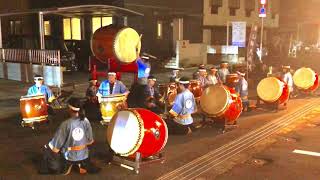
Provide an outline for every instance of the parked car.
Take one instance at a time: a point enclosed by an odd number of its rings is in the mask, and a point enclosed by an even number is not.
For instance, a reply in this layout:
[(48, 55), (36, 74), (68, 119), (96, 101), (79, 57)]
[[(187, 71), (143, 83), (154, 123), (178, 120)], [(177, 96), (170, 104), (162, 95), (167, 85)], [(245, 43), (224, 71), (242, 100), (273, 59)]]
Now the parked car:
[[(75, 60), (75, 53), (71, 51), (70, 52), (65, 44), (64, 40), (57, 38), (52, 37), (50, 36), (46, 36), (45, 39), (45, 49), (52, 50), (60, 50), (60, 54), (61, 66), (65, 67), (67, 72), (68, 71), (78, 71), (78, 66)], [(4, 44), (4, 48), (29, 49), (40, 49), (40, 43), (39, 38), (31, 36), (23, 35), (13, 35), (8, 38), (8, 39)]]

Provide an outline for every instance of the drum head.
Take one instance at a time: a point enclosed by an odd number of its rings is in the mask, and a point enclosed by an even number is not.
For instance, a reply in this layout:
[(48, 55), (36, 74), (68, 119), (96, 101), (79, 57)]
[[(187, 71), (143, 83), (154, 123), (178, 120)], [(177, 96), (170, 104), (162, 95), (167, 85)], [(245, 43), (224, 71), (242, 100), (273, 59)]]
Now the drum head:
[(303, 89), (307, 89), (313, 86), (316, 79), (316, 75), (314, 71), (312, 69), (303, 67), (303, 68), (298, 69), (294, 74), (293, 78), (294, 84), (298, 87)]
[(141, 46), (141, 42), (139, 34), (133, 29), (128, 27), (120, 30), (117, 34), (115, 38), (114, 45), (114, 52), (116, 56), (121, 62), (126, 63), (130, 63), (136, 60), (138, 57), (140, 53)]
[(208, 114), (215, 115), (216, 115), (222, 112), (227, 108), (230, 97), (230, 92), (223, 86), (217, 85), (213, 85), (215, 86), (210, 86), (207, 88), (205, 90), (201, 96), (200, 99), (200, 106), (203, 111)]
[(269, 78), (264, 78), (264, 79), (260, 81), (257, 87), (257, 93), (259, 97), (260, 98), (265, 101), (270, 102), (274, 102), (278, 100), (282, 94), (283, 84), (284, 83), (274, 77), (267, 77)]
[(123, 156), (128, 156), (134, 153), (138, 149), (142, 142), (144, 134), (144, 130), (143, 121), (139, 119), (139, 115), (137, 115), (134, 111), (128, 110), (123, 110), (114, 115), (108, 127), (107, 132), (107, 140), (112, 150), (119, 154)]

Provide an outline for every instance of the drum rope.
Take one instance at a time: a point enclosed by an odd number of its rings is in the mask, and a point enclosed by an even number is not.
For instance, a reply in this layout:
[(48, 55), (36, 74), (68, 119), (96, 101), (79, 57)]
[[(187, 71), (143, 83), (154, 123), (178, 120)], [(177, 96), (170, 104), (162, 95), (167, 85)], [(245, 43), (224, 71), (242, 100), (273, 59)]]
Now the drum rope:
[[(220, 159), (216, 159), (218, 156), (222, 154), (226, 155), (226, 150), (228, 155), (235, 150), (241, 148), (246, 144), (251, 143), (250, 147), (260, 141), (260, 140), (256, 138), (260, 138), (259, 134), (262, 134), (263, 138), (261, 140), (265, 139), (265, 135), (270, 136), (274, 133), (279, 130), (278, 127), (282, 128), (282, 126), (292, 122), (296, 120), (300, 116), (302, 116), (311, 110), (314, 106), (318, 105), (318, 101), (314, 100), (301, 108), (298, 109), (288, 115), (283, 116), (245, 135), (213, 151), (212, 151), (205, 155), (192, 161), (189, 163), (159, 178), (160, 179), (166, 179), (185, 178), (191, 175), (183, 176), (183, 175), (199, 166), (201, 167), (195, 171), (200, 170), (209, 166), (209, 169), (213, 167), (213, 163)], [(215, 160), (207, 165), (203, 164), (213, 159)], [(240, 144), (245, 142), (250, 141), (241, 146), (237, 146)], [(232, 150), (233, 147), (237, 147), (236, 149)], [(228, 152), (227, 149), (232, 149)], [(245, 149), (249, 147), (246, 145)], [(239, 154), (242, 151), (238, 151)], [(219, 164), (223, 162), (222, 160)], [(206, 171), (205, 169), (202, 173)], [(232, 156), (228, 157), (231, 158)], [(258, 141), (253, 141), (256, 140)], [(190, 167), (192, 168), (187, 168)], [(200, 173), (195, 173), (198, 174)]]

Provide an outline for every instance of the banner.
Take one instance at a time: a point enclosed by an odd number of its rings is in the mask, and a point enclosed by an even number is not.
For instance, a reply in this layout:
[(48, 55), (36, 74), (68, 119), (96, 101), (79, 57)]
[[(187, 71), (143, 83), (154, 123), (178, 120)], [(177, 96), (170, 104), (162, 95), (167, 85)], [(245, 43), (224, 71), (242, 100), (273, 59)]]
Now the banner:
[(232, 45), (240, 47), (245, 47), (246, 43), (246, 22), (232, 22)]
[(257, 36), (258, 27), (257, 25), (253, 25), (251, 29), (248, 45), (247, 50), (247, 60), (249, 64), (252, 64), (255, 53), (255, 51)]

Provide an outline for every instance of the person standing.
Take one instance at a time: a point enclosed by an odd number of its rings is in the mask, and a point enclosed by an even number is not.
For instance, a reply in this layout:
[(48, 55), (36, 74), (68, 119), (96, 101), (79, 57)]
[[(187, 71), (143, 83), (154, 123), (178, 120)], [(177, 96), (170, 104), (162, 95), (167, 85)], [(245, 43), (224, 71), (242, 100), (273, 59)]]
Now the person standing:
[(291, 95), (293, 91), (293, 79), (292, 75), (290, 71), (290, 66), (282, 66), (283, 72), (283, 76), (282, 78), (284, 82), (288, 85), (290, 94)]
[(218, 74), (221, 79), (222, 83), (225, 84), (226, 82), (226, 78), (229, 73), (230, 75), (230, 73), (228, 69), (228, 63), (221, 63), (220, 66), (221, 68), (218, 70)]
[(248, 95), (248, 83), (245, 78), (245, 73), (237, 72), (237, 73), (239, 76), (239, 82), (238, 82), (236, 87), (235, 88), (236, 90), (239, 94), (242, 101), (243, 109), (243, 111), (247, 112), (250, 111)]
[(98, 90), (97, 85), (97, 79), (91, 78), (89, 80), (89, 86), (86, 91), (86, 101), (84, 107), (86, 114), (87, 117), (90, 121), (95, 120), (101, 120), (101, 116), (100, 107), (99, 103), (98, 98), (96, 95)]
[(211, 85), (215, 85), (219, 83), (220, 85), (221, 81), (220, 78), (218, 76), (217, 72), (218, 70), (214, 67), (213, 66), (210, 70), (210, 72), (208, 76), (207, 75), (208, 84)]
[(199, 74), (198, 81), (200, 81), (201, 88), (203, 89), (207, 87), (208, 85), (208, 81), (206, 76), (207, 74), (207, 72), (205, 68), (199, 68)]

